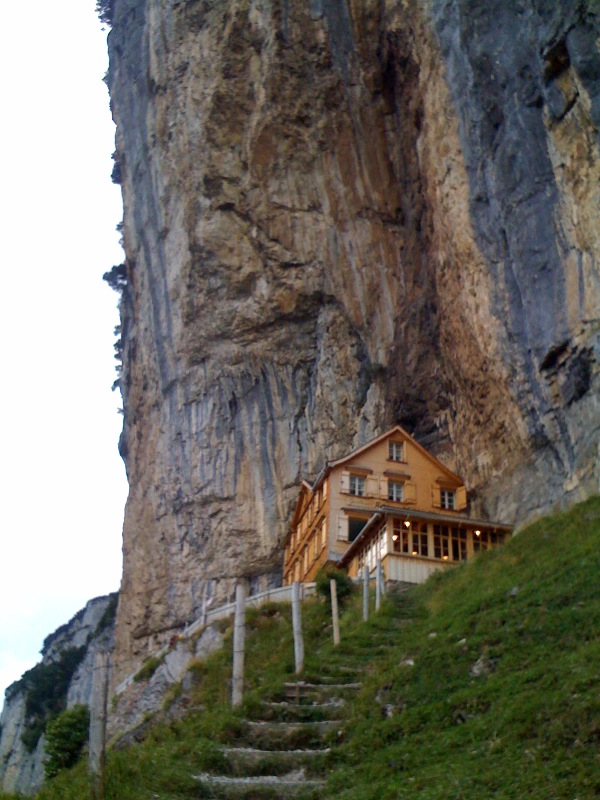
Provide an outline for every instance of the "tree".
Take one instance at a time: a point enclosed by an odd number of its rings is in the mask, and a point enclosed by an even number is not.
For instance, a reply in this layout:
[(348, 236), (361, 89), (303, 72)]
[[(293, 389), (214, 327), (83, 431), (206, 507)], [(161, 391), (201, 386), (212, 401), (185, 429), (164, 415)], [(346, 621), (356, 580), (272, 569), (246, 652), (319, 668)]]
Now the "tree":
[(96, 11), (101, 22), (105, 24), (111, 25), (113, 18), (115, 0), (97, 0), (96, 7)]
[(46, 731), (45, 753), (48, 757), (44, 764), (46, 778), (52, 778), (61, 770), (69, 768), (77, 762), (88, 739), (90, 717), (89, 710), (86, 705), (76, 705), (69, 709), (64, 711), (48, 724)]

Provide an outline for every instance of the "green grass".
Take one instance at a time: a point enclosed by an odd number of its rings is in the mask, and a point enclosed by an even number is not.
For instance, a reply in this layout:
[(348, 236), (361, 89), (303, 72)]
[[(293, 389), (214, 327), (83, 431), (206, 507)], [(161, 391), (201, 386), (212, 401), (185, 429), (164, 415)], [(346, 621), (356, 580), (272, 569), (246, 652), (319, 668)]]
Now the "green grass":
[[(327, 786), (320, 796), (348, 800), (441, 800), (446, 798), (512, 800), (589, 800), (600, 795), (600, 669), (598, 577), (600, 573), (600, 498), (595, 498), (566, 513), (542, 520), (515, 537), (505, 548), (483, 555), (404, 594), (388, 594), (379, 613), (364, 624), (360, 618), (360, 595), (351, 597), (341, 617), (341, 647), (333, 648), (326, 604), (316, 602), (303, 604), (306, 659), (305, 680), (326, 675), (352, 681), (354, 668), (362, 673), (363, 687), (351, 704), (344, 735), (329, 734), (333, 748), (325, 763)], [(243, 738), (243, 716), (258, 717), (262, 699), (282, 697), (285, 681), (293, 679), (293, 642), (289, 607), (270, 605), (248, 612), (245, 707), (236, 713), (229, 708), (231, 660), (230, 629), (224, 649), (193, 668), (193, 687), (186, 701), (190, 712), (180, 721), (155, 725), (141, 744), (108, 752), (108, 799), (113, 800), (199, 798), (202, 791), (192, 776), (203, 770), (225, 773), (230, 767), (217, 745)], [(37, 800), (83, 800), (90, 794), (84, 763), (48, 782)], [(481, 676), (471, 674), (478, 661), (487, 667)]]
[[(541, 521), (514, 538), (505, 549), (488, 553), (448, 575), (442, 575), (413, 591), (407, 603), (413, 608), (414, 622), (402, 631), (397, 649), (374, 670), (353, 711), (347, 742), (337, 751), (338, 770), (330, 776), (329, 796), (360, 800), (396, 798), (511, 798), (591, 798), (600, 795), (600, 669), (598, 576), (600, 572), (600, 501), (597, 497), (565, 514)], [(490, 671), (476, 678), (469, 672), (482, 655)], [(413, 667), (400, 665), (405, 653), (415, 662)], [(393, 714), (385, 719), (381, 709), (387, 705)]]

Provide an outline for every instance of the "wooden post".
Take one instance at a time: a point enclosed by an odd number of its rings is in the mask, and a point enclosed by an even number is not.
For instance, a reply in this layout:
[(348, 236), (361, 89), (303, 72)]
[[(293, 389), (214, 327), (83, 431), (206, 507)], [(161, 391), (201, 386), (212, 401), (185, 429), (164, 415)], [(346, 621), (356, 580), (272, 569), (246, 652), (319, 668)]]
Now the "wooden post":
[(381, 562), (378, 554), (376, 561), (376, 594), (375, 607), (376, 611), (379, 611), (381, 604)]
[(368, 564), (365, 563), (363, 571), (363, 620), (367, 622), (369, 615), (369, 569)]
[(299, 582), (295, 581), (292, 584), (292, 590), (291, 594), (292, 602), (292, 615), (295, 661), (295, 668), (296, 674), (300, 674), (303, 670), (304, 666), (304, 649), (300, 607), (300, 591)]
[(385, 574), (385, 573), (384, 569), (380, 561), (380, 578), (381, 594), (382, 598), (386, 593)]
[(339, 615), (338, 609), (337, 588), (336, 579), (330, 579), (331, 604), (332, 610), (333, 634), (334, 647), (340, 644)]
[(105, 652), (97, 652), (95, 656), (92, 679), (92, 690), (90, 706), (89, 753), (89, 769), (91, 777), (91, 800), (104, 800), (105, 796), (106, 735), (106, 727), (108, 696), (109, 662), (109, 655)]
[(235, 707), (241, 705), (243, 697), (244, 663), (245, 633), (245, 609), (246, 599), (248, 592), (248, 584), (246, 580), (242, 579), (236, 584), (235, 601), (233, 646), (233, 668), (232, 691), (232, 706)]

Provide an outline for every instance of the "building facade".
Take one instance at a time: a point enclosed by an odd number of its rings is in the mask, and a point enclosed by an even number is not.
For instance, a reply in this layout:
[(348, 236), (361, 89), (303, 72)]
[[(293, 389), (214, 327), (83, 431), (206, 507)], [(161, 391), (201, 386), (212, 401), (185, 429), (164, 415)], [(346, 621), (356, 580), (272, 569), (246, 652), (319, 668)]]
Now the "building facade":
[(501, 523), (470, 519), (467, 515), (467, 494), (462, 480), (448, 469), (399, 426), (395, 427), (341, 459), (327, 464), (313, 484), (303, 482), (288, 535), (285, 540), (283, 583), (312, 581), (321, 567), (332, 564), (345, 568), (353, 578), (367, 565), (373, 570), (379, 556), (387, 580), (420, 583), (437, 569), (443, 569), (466, 559), (479, 551), (498, 546), (511, 532), (511, 527)]

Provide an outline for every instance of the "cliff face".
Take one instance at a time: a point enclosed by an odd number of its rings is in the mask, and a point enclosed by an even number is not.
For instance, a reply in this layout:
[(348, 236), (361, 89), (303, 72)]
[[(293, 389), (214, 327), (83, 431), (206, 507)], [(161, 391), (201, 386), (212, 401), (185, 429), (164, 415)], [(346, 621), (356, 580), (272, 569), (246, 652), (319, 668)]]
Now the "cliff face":
[[(39, 789), (44, 779), (45, 738), (43, 732), (32, 752), (25, 747), (21, 737), (28, 732), (27, 695), (35, 685), (38, 691), (36, 706), (51, 704), (57, 689), (51, 666), (65, 661), (65, 653), (68, 659), (78, 651), (76, 667), (64, 687), (64, 705), (68, 708), (78, 704), (90, 705), (94, 659), (97, 652), (110, 652), (114, 644), (114, 615), (116, 595), (94, 598), (66, 624), (45, 639), (41, 662), (17, 682), (7, 689), (4, 704), (0, 718), (0, 791), (32, 795)], [(47, 697), (39, 697), (41, 684), (46, 687)]]
[(131, 484), (124, 529), (124, 570), (116, 630), (117, 681), (213, 597), (228, 595), (240, 573), (268, 582), (277, 579), (281, 556), (278, 549), (301, 478), (398, 421), (466, 479), (476, 512), (509, 520), (598, 489), (599, 166), (600, 82), (599, 23), (591, 1), (511, 0), (498, 5), (472, 0), (115, 0), (109, 78), (123, 191), (127, 280), (122, 299), (124, 429), (121, 446)]

